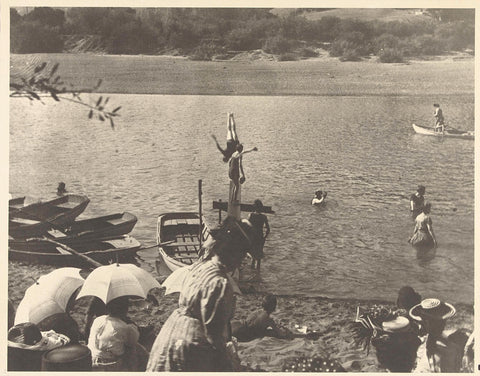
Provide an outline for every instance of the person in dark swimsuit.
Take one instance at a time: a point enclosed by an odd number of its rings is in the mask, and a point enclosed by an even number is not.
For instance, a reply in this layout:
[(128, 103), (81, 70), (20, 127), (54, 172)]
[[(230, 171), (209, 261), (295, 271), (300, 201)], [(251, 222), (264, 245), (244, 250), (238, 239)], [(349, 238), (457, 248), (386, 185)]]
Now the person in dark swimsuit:
[(418, 215), (422, 212), (425, 200), (424, 198), (425, 190), (425, 186), (421, 185), (419, 185), (416, 192), (410, 196), (410, 210), (412, 214), (412, 218), (415, 220)]
[(220, 145), (215, 135), (211, 135), (215, 142), (218, 150), (224, 155), (223, 160), (226, 164), (228, 162), (239, 144), (239, 140), (236, 131), (235, 121), (234, 120), (233, 113), (228, 113), (227, 128), (227, 140), (226, 149), (223, 149)]
[[(254, 254), (261, 255), (258, 257), (252, 257), (252, 262), (251, 267), (260, 270), (261, 260), (264, 256), (263, 248), (265, 241), (267, 237), (270, 232), (270, 228), (267, 216), (262, 214), (263, 204), (261, 200), (257, 199), (254, 203), (255, 212), (250, 213), (248, 219), (252, 225), (256, 233), (256, 238), (253, 242), (253, 246), (255, 250)], [(265, 227), (265, 233), (263, 232)]]
[(236, 320), (231, 322), (232, 336), (236, 337), (239, 342), (247, 342), (256, 338), (271, 337), (282, 339), (304, 338), (316, 340), (319, 336), (318, 332), (299, 333), (295, 333), (286, 328), (278, 326), (270, 315), (275, 311), (277, 304), (277, 300), (274, 294), (268, 294), (263, 298), (262, 305), (262, 309), (256, 311), (252, 313), (244, 320)]

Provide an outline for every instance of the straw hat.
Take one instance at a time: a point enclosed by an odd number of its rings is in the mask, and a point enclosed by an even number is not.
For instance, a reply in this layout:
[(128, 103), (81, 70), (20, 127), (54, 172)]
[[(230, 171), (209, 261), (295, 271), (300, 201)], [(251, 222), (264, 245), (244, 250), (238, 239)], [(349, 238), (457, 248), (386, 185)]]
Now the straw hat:
[(399, 316), (394, 319), (389, 321), (384, 321), (382, 324), (382, 328), (385, 332), (390, 333), (395, 333), (402, 332), (408, 330), (410, 322), (409, 322), (408, 318), (407, 318), (403, 316)]
[(37, 351), (46, 351), (57, 348), (69, 343), (70, 339), (66, 336), (53, 331), (41, 332), (35, 324), (27, 322), (27, 323), (18, 324), (8, 330), (8, 347)]
[(430, 299), (425, 299), (420, 303), (411, 308), (409, 312), (410, 317), (418, 321), (429, 318), (445, 320), (454, 316), (457, 310), (450, 304), (445, 302), (442, 302), (438, 299), (432, 298), (428, 298)]

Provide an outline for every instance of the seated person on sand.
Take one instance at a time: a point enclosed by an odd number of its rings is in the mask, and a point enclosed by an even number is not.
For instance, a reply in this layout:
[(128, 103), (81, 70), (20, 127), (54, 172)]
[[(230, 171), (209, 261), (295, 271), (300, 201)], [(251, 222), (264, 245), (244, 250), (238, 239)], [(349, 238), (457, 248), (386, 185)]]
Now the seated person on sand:
[[(252, 262), (251, 267), (260, 270), (261, 260), (264, 256), (263, 250), (265, 241), (270, 232), (270, 228), (268, 220), (266, 215), (262, 214), (263, 204), (261, 200), (257, 199), (254, 202), (255, 212), (250, 213), (248, 219), (256, 233), (256, 237), (253, 241), (252, 247), (255, 247), (255, 252), (251, 253), (259, 256), (255, 257), (252, 256)], [(265, 227), (265, 233), (263, 232)]]
[(327, 196), (327, 192), (323, 192), (322, 190), (317, 190), (316, 192), (315, 190), (315, 195), (313, 199), (312, 200), (312, 205), (320, 205), (325, 203), (325, 200)]
[(88, 342), (88, 346), (92, 354), (92, 366), (95, 371), (135, 371), (140, 372), (145, 370), (148, 357), (148, 353), (138, 342), (140, 334), (136, 325), (132, 323), (127, 317), (129, 302), (128, 296), (122, 296), (107, 303), (106, 308), (107, 314), (96, 318), (91, 327)]
[(227, 128), (227, 140), (226, 149), (223, 149), (220, 145), (215, 135), (211, 135), (215, 142), (218, 149), (223, 155), (223, 160), (225, 163), (229, 161), (230, 158), (236, 150), (236, 148), (239, 143), (238, 136), (236, 132), (235, 122), (234, 120), (233, 113), (228, 113)]
[(447, 320), (455, 315), (456, 311), (454, 307), (450, 304), (436, 299), (425, 299), (420, 303), (411, 308), (409, 314), (412, 319), (419, 321), (427, 333), (426, 348), (426, 353), (419, 354), (420, 362), (426, 357), (428, 361), (430, 372), (459, 372), (464, 367), (470, 367), (464, 358), (468, 359), (469, 343), (471, 332), (465, 329), (451, 330), (445, 330)]
[(231, 157), (229, 161), (229, 177), (234, 184), (233, 191), (231, 195), (232, 202), (237, 200), (237, 194), (239, 187), (239, 185), (245, 183), (245, 175), (243, 169), (242, 158), (244, 154), (254, 151), (258, 151), (257, 147), (247, 150), (243, 150), (243, 144), (238, 144), (235, 151)]
[(251, 341), (256, 338), (271, 337), (282, 339), (291, 339), (301, 337), (316, 339), (318, 334), (316, 332), (304, 333), (294, 333), (287, 329), (278, 326), (270, 315), (276, 308), (277, 300), (275, 296), (271, 294), (267, 294), (262, 301), (262, 309), (256, 311), (252, 313), (244, 320), (235, 320), (231, 322), (232, 336), (237, 338), (238, 341), (243, 342)]

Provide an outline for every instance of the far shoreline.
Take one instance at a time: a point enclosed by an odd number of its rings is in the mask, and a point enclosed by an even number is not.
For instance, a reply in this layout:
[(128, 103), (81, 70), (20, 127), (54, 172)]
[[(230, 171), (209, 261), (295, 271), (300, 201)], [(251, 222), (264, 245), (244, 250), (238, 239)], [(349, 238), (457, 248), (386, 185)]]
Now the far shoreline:
[(358, 62), (342, 62), (329, 56), (293, 61), (252, 60), (248, 58), (238, 60), (196, 61), (187, 58), (163, 55), (98, 55), (89, 53), (61, 54), (10, 54), (10, 78), (13, 83), (23, 77), (29, 78), (34, 68), (43, 62), (48, 62), (46, 71), (56, 63), (60, 63), (58, 73), (68, 88), (71, 83), (75, 88), (93, 88), (101, 78), (102, 83), (97, 92), (116, 94), (206, 95), (251, 96), (361, 96), (444, 95), (474, 95), (475, 57), (468, 55), (451, 55), (438, 57), (432, 60), (414, 60), (404, 63), (381, 64), (374, 58)]

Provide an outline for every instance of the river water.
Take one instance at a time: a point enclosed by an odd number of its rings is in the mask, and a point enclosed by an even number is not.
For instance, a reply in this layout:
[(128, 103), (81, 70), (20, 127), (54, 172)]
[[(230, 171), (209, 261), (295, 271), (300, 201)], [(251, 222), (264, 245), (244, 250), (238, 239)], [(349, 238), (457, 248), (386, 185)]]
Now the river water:
[[(106, 123), (88, 120), (85, 108), (68, 103), (45, 100), (46, 105), (19, 99), (10, 99), (10, 194), (47, 198), (54, 195), (58, 182), (64, 181), (69, 192), (86, 194), (91, 201), (82, 218), (126, 211), (134, 213), (139, 220), (132, 234), (146, 245), (155, 244), (156, 217), (166, 211), (197, 211), (197, 180), (203, 179), (203, 207), (208, 220), (214, 223), (218, 215), (211, 207), (212, 200), (226, 200), (228, 193), (227, 167), (209, 135), (214, 133), (223, 143), (226, 138), (226, 111), (234, 111), (240, 140), (248, 147), (257, 146), (260, 151), (244, 156), (244, 166), (247, 179), (242, 192), (243, 201), (250, 202), (259, 197), (277, 213), (269, 216), (272, 232), (265, 245), (266, 254), (260, 275), (253, 283), (257, 289), (280, 294), (393, 300), (402, 285), (409, 284), (427, 297), (433, 296), (453, 302), (473, 303), (474, 288), (474, 141), (441, 139), (414, 134), (410, 123), (433, 124), (433, 100), (442, 103), (447, 122), (458, 128), (474, 130), (474, 95), (430, 97), (424, 96), (201, 96), (131, 95), (111, 95), (110, 102), (122, 106), (115, 131)], [(414, 226), (409, 211), (409, 197), (419, 183), (427, 187), (426, 197), (432, 204), (432, 218), (439, 246), (433, 258), (420, 258), (407, 242)], [(310, 201), (316, 188), (328, 191), (327, 205), (321, 208), (311, 206)], [(157, 250), (140, 253), (142, 267), (154, 272)]]

